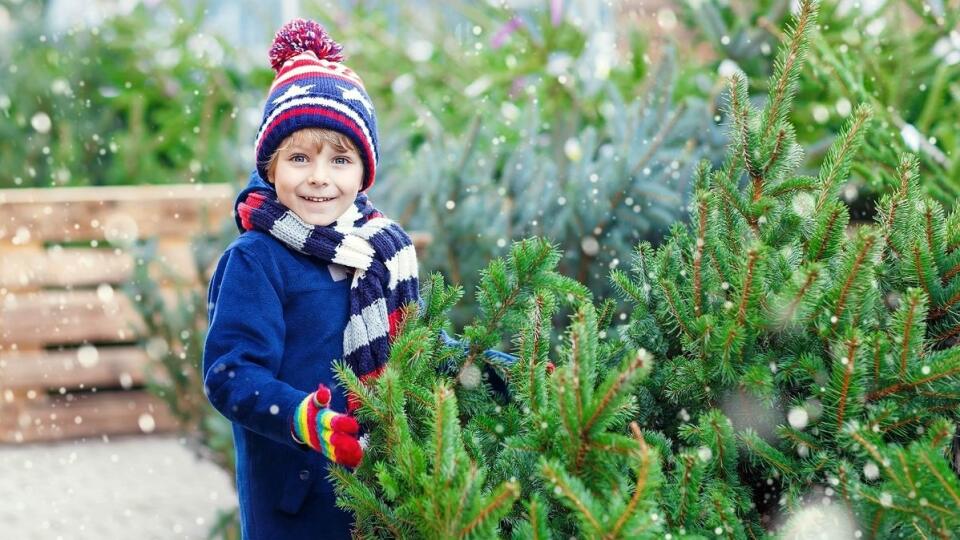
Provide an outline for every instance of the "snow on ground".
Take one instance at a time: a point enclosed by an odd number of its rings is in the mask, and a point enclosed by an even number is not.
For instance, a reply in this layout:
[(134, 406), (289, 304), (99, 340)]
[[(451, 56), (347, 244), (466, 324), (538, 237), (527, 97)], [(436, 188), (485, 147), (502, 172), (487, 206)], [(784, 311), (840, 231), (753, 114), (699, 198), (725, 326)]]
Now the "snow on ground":
[(0, 445), (0, 539), (42, 539), (205, 539), (219, 509), (228, 510), (237, 506), (232, 479), (215, 464), (199, 459), (174, 436), (137, 436), (47, 444)]

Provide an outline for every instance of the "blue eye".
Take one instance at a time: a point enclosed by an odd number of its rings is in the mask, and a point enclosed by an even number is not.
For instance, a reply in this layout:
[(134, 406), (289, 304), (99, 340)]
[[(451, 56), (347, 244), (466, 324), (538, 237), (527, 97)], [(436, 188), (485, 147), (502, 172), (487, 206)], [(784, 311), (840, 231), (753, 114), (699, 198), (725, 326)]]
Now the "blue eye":
[(301, 154), (294, 154), (290, 156), (290, 160), (299, 163), (304, 162), (308, 159), (305, 155)]
[(345, 165), (352, 163), (352, 162), (349, 158), (342, 156), (338, 156), (333, 159), (336, 164)]

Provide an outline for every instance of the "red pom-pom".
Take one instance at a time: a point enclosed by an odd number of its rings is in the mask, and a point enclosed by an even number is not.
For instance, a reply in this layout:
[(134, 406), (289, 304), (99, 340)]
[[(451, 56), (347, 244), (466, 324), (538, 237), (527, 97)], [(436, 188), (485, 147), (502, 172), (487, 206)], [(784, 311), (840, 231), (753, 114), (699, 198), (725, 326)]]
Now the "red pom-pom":
[(324, 384), (320, 383), (317, 390), (314, 395), (315, 402), (319, 407), (323, 408), (328, 406), (330, 402), (331, 398), (331, 392)]
[(269, 52), (269, 57), (273, 68), (278, 74), (285, 61), (305, 51), (313, 51), (320, 60), (324, 59), (335, 62), (343, 62), (342, 46), (332, 39), (321, 25), (315, 21), (298, 18), (290, 21), (277, 32)]

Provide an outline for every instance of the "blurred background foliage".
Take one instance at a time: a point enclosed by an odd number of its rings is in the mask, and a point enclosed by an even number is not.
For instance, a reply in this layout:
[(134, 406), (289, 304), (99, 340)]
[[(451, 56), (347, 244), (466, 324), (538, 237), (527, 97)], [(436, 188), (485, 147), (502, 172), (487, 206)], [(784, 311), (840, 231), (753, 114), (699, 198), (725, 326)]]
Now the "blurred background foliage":
[[(714, 104), (698, 95), (675, 96), (680, 67), (673, 46), (663, 47), (654, 62), (637, 28), (619, 24), (619, 9), (603, 3), (580, 3), (585, 9), (564, 11), (562, 2), (535, 2), (532, 7), (511, 9), (455, 2), (433, 10), (448, 28), (465, 28), (465, 36), (457, 38), (456, 32), (436, 35), (436, 46), (422, 40), (430, 29), (401, 25), (399, 43), (408, 46), (401, 58), (354, 58), (373, 67), (362, 72), (373, 89), (383, 83), (389, 120), (383, 138), (394, 142), (373, 199), (408, 228), (435, 233), (433, 243), (422, 257), (423, 268), (442, 272), (471, 291), (479, 281), (479, 271), (492, 257), (504, 254), (511, 240), (536, 235), (552, 239), (565, 254), (559, 269), (602, 294), (607, 293), (607, 273), (638, 240), (658, 238), (682, 213), (691, 169), (700, 158), (715, 160), (726, 143)], [(474, 305), (466, 301), (452, 316), (462, 322)], [(365, 36), (374, 30), (360, 27)]]
[(165, 2), (148, 8), (144, 3), (95, 25), (76, 24), (59, 31), (51, 31), (49, 3), (25, 1), (5, 8), (6, 27), (0, 49), (0, 117), (0, 137), (9, 142), (0, 147), (0, 159), (3, 163), (0, 187), (30, 187), (169, 183), (232, 180), (241, 172), (237, 158), (237, 112), (249, 93), (269, 80), (255, 73), (245, 75), (225, 60), (230, 51), (224, 41), (198, 31), (205, 12), (198, 6), (191, 8), (177, 2)]
[[(895, 183), (894, 176), (899, 156), (908, 151), (919, 156), (925, 190), (950, 209), (960, 195), (960, 166), (956, 158), (960, 143), (956, 127), (960, 104), (960, 2), (953, 0), (823, 0), (820, 7), (819, 30), (811, 39), (810, 59), (802, 77), (793, 119), (798, 128), (798, 139), (813, 149), (808, 157), (808, 167), (817, 166), (842, 124), (858, 103), (870, 104), (876, 119), (851, 182), (844, 191), (844, 197), (864, 214), (871, 214), (878, 194)], [(767, 0), (735, 3), (722, 0), (690, 0), (683, 11), (685, 24), (696, 32), (697, 40), (709, 44), (713, 51), (713, 62), (722, 76), (740, 68), (749, 76), (751, 92), (759, 99), (765, 98), (776, 45), (782, 38), (783, 26), (790, 13), (791, 0)]]
[[(515, 0), (504, 3), (424, 0), (400, 3), (381, 1), (318, 1), (266, 3), (187, 0), (97, 3), (100, 19), (56, 17), (71, 3), (53, 0), (9, 0), (0, 8), (0, 135), (9, 143), (0, 146), (0, 187), (240, 181), (249, 166), (251, 134), (259, 119), (264, 90), (272, 77), (264, 56), (272, 33), (288, 13), (318, 18), (344, 44), (351, 65), (362, 74), (379, 110), (387, 180), (397, 164), (406, 170), (422, 144), (466, 135), (478, 118), (484, 135), (473, 142), (476, 159), (508, 152), (526, 141), (516, 123), (533, 113), (543, 120), (537, 135), (558, 159), (569, 140), (588, 126), (602, 132), (609, 116), (611, 87), (628, 102), (638, 97), (662, 56), (663, 44), (675, 43), (681, 52), (667, 59), (675, 75), (669, 92), (671, 101), (705, 100), (704, 115), (715, 115), (720, 77), (739, 69), (748, 74), (757, 99), (762, 99), (774, 49), (791, 8), (790, 0), (739, 2), (716, 0), (595, 2), (551, 0)], [(850, 200), (883, 188), (900, 150), (919, 153), (927, 189), (949, 207), (960, 193), (960, 166), (955, 158), (958, 140), (954, 125), (960, 99), (960, 11), (957, 0), (825, 0), (795, 113), (803, 142), (814, 143), (808, 164), (816, 166), (844, 118), (856, 103), (869, 102), (880, 117), (857, 181), (847, 190)]]

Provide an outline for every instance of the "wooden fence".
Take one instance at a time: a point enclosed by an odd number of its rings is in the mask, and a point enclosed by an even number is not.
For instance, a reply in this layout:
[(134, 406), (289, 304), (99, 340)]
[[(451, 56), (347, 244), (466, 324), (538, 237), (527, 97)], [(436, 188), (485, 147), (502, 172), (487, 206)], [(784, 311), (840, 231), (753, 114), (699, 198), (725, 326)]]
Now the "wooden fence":
[[(131, 278), (137, 264), (130, 246), (149, 237), (157, 241), (156, 260), (164, 266), (164, 272), (151, 272), (168, 298), (175, 298), (177, 288), (195, 288), (205, 281), (198, 274), (190, 239), (203, 231), (216, 232), (230, 222), (235, 188), (225, 184), (0, 190), (0, 443), (15, 443), (120, 434), (170, 431), (178, 426), (164, 403), (144, 389), (146, 371), (158, 361), (148, 355), (146, 325), (132, 301), (121, 288)], [(429, 235), (412, 234), (419, 250), (429, 242)]]

